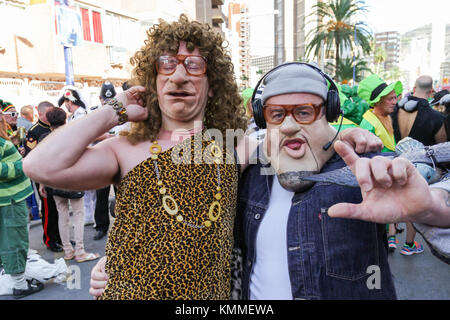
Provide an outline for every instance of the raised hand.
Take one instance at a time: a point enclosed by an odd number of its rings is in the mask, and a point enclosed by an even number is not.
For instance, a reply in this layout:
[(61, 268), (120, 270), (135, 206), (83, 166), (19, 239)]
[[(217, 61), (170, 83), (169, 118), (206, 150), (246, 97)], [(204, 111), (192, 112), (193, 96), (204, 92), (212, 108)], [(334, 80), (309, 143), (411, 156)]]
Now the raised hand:
[(413, 164), (406, 159), (402, 158), (389, 159), (385, 157), (378, 156), (371, 159), (358, 157), (352, 148), (338, 140), (333, 147), (351, 169), (356, 177), (361, 188), (363, 200), (360, 204), (339, 203), (331, 207), (328, 211), (329, 217), (336, 217), (357, 219), (381, 223), (395, 223), (421, 220), (431, 206), (433, 200), (431, 192), (426, 181), (415, 168)]
[(383, 147), (382, 141), (375, 135), (369, 131), (364, 129), (358, 128), (348, 128), (339, 133), (339, 139), (346, 143), (354, 149), (359, 154), (371, 152), (380, 152)]
[(136, 122), (141, 121), (147, 119), (148, 115), (148, 110), (145, 106), (145, 104), (142, 98), (141, 94), (147, 90), (141, 86), (133, 86), (127, 90), (120, 93), (116, 95), (116, 99), (120, 101), (127, 110), (128, 120)]

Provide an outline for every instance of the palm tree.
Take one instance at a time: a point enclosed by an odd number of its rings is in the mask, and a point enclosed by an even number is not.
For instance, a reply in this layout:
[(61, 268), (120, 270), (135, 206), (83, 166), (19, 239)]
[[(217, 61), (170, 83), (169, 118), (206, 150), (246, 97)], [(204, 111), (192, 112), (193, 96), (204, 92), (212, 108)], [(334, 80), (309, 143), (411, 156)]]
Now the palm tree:
[[(346, 58), (344, 59), (340, 59), (338, 63), (337, 68), (334, 65), (330, 66), (335, 68), (336, 72), (335, 80), (342, 83), (347, 83), (353, 79), (353, 58)], [(362, 60), (358, 57), (356, 57), (355, 72), (355, 82), (360, 82), (364, 76), (364, 72), (371, 72), (368, 66), (366, 61)]]
[[(376, 72), (374, 73), (378, 74), (380, 71), (380, 65), (384, 63), (386, 60), (387, 56), (386, 52), (384, 48), (380, 46), (381, 47), (377, 47), (374, 54), (374, 62), (376, 66)], [(384, 70), (384, 65), (383, 68)]]
[(320, 1), (312, 7), (315, 9), (311, 16), (318, 17), (318, 26), (310, 31), (307, 35), (307, 41), (306, 54), (313, 52), (316, 57), (319, 55), (322, 45), (324, 45), (324, 50), (328, 55), (334, 49), (335, 67), (339, 64), (341, 50), (345, 48), (352, 48), (353, 42), (358, 44), (364, 53), (368, 55), (371, 51), (371, 45), (372, 35), (366, 24), (361, 22), (353, 23), (359, 13), (367, 11), (364, 1), (352, 0), (328, 0), (326, 1)]
[(386, 71), (383, 75), (383, 79), (384, 79), (387, 81), (396, 81), (402, 78), (403, 74), (399, 66), (395, 66), (390, 69)]

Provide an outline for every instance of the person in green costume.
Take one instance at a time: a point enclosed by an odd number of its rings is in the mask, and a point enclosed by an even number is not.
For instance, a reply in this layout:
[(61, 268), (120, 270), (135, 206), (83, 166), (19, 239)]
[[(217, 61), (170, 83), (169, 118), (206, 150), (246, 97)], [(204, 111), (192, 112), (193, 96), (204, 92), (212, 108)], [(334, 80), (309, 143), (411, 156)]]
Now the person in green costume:
[[(401, 94), (403, 90), (402, 82), (398, 81), (387, 85), (378, 75), (373, 74), (361, 81), (358, 87), (358, 95), (368, 103), (371, 108), (364, 113), (360, 128), (369, 130), (381, 139), (384, 145), (382, 152), (394, 152), (396, 144), (392, 122), (391, 114), (394, 110), (398, 98)], [(390, 253), (396, 250), (397, 244), (395, 235), (397, 231), (394, 224), (388, 224), (388, 244)]]

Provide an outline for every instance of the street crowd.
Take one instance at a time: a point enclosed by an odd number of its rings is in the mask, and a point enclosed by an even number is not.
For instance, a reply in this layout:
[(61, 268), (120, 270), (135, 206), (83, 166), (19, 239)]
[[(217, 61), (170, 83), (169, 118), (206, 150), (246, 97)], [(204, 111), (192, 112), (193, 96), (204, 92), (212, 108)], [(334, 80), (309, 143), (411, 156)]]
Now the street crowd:
[[(89, 106), (79, 88), (69, 85), (63, 87), (56, 106), (48, 101), (20, 107), (0, 99), (0, 266), (14, 281), (13, 297), (21, 298), (45, 289), (41, 282), (26, 277), (25, 270), (29, 248), (28, 225), (31, 220), (42, 220), (42, 241), (49, 250), (63, 253), (66, 261), (85, 262), (99, 259), (92, 272), (90, 294), (97, 299), (236, 299), (269, 300), (316, 299), (396, 299), (397, 295), (388, 261), (388, 254), (417, 255), (429, 247), (437, 259), (450, 263), (450, 130), (450, 94), (448, 90), (435, 90), (431, 76), (420, 75), (409, 93), (399, 80), (389, 85), (377, 74), (371, 74), (354, 87), (354, 97), (314, 63), (287, 62), (272, 69), (262, 77), (256, 86), (240, 92), (234, 78), (233, 67), (222, 38), (207, 25), (189, 19), (183, 15), (175, 23), (161, 22), (150, 29), (147, 41), (132, 59), (135, 68), (131, 78), (118, 89), (108, 80), (99, 89), (99, 106)], [(381, 289), (373, 290), (367, 286), (367, 267), (377, 265), (381, 273)], [(106, 238), (106, 256), (85, 250), (84, 242)], [(398, 244), (399, 223), (406, 223), (406, 242)], [(96, 233), (93, 239), (85, 239), (84, 229), (95, 224)], [(401, 154), (426, 154), (426, 161), (417, 161)], [(417, 231), (423, 236), (427, 244), (416, 241)], [(234, 142), (231, 148), (224, 142), (231, 134)], [(115, 194), (115, 204), (110, 207), (109, 194)], [(321, 180), (339, 174), (337, 181)], [(344, 181), (355, 179), (355, 186)]]

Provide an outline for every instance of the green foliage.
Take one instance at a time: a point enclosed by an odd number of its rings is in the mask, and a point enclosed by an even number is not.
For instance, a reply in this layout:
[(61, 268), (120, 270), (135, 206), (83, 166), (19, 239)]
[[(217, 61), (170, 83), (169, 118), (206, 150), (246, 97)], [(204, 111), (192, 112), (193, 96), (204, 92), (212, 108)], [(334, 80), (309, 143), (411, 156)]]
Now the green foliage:
[[(326, 1), (320, 1), (312, 7), (315, 9), (311, 15), (319, 18), (319, 24), (307, 34), (307, 38), (306, 55), (313, 53), (314, 57), (319, 57), (320, 51), (323, 45), (326, 55), (330, 55), (334, 49), (335, 65), (338, 65), (340, 58), (340, 52), (345, 48), (352, 48), (357, 45), (362, 49), (363, 53), (368, 54), (371, 52), (372, 33), (368, 30), (368, 26), (364, 23), (359, 23), (356, 25), (351, 21), (355, 21), (358, 14), (367, 11), (364, 1), (352, 0), (328, 0)], [(355, 29), (356, 27), (356, 39), (354, 39)]]
[(361, 123), (363, 114), (370, 108), (366, 101), (360, 98), (357, 94), (357, 90), (358, 86), (351, 87), (348, 85), (341, 85), (341, 94), (345, 95), (347, 98), (341, 107), (344, 111), (345, 117), (346, 118), (354, 122), (359, 125)]
[[(353, 58), (346, 58), (344, 59), (340, 59), (337, 66), (335, 80), (339, 82), (347, 82), (353, 79)], [(370, 68), (367, 66), (367, 62), (362, 60), (358, 57), (355, 58), (355, 82), (360, 82), (364, 77), (364, 72), (371, 72)], [(336, 66), (332, 65), (333, 69)]]

